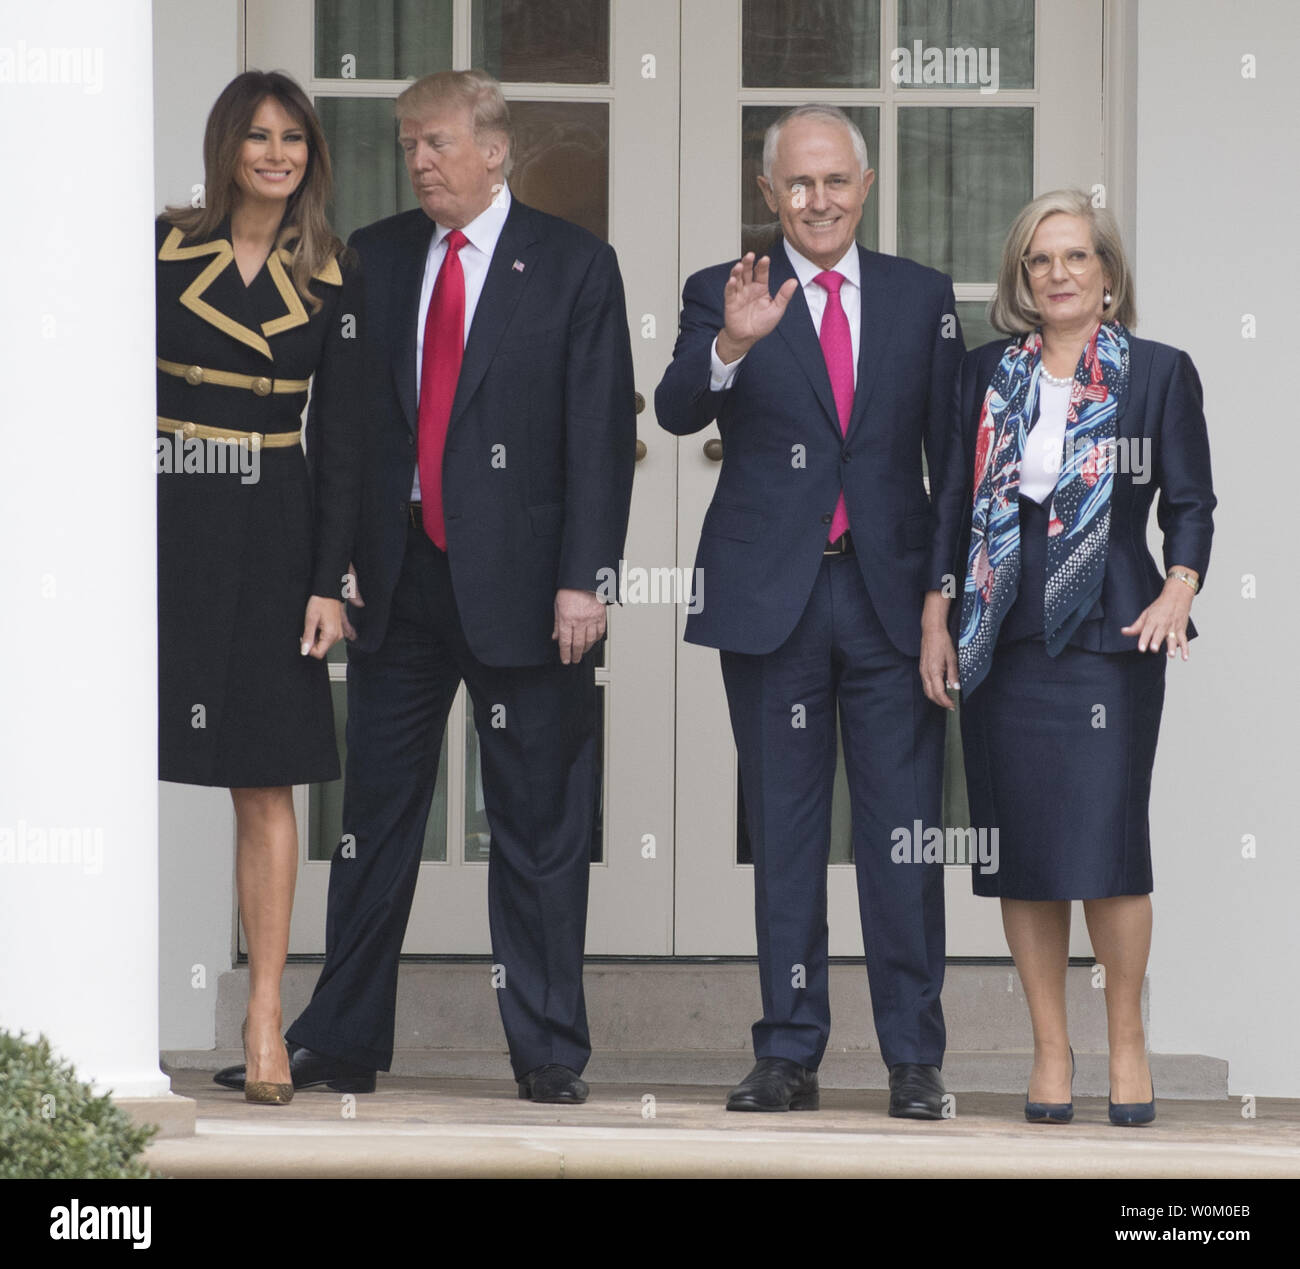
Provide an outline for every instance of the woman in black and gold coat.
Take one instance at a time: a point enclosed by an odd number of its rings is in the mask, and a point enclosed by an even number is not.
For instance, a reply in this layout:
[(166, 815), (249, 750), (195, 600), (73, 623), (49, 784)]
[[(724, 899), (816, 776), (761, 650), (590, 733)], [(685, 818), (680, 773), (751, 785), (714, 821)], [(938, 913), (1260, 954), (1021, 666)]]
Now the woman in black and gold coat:
[[(249, 949), (250, 994), (245, 1034), (248, 1100), (281, 1102), (293, 1096), (281, 1030), (279, 982), (286, 956), (297, 861), (292, 785), (339, 778), (325, 653), (342, 634), (342, 598), (357, 513), (360, 416), (347, 389), (357, 381), (359, 280), (324, 213), (331, 186), (330, 158), (319, 122), (302, 90), (285, 75), (250, 71), (232, 80), (213, 106), (204, 135), (205, 207), (168, 209), (157, 221), (159, 769), (162, 780), (230, 788), (237, 822), (236, 886)], [(300, 421), (313, 375), (313, 404), (304, 453)]]

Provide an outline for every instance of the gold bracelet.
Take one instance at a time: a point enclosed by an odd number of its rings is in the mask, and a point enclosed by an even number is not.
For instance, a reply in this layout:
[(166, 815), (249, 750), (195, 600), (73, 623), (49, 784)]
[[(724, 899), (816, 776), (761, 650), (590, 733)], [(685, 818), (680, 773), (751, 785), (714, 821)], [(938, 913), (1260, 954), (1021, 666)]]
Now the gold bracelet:
[(1191, 588), (1194, 594), (1199, 593), (1199, 582), (1188, 573), (1180, 570), (1175, 569), (1168, 572), (1167, 578), (1175, 578)]

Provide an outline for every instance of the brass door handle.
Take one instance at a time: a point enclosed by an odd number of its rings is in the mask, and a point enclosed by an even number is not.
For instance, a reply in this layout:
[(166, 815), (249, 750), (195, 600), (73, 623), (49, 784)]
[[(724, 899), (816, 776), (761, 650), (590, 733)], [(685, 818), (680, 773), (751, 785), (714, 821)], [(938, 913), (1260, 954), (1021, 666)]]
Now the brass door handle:
[(721, 441), (716, 438), (711, 438), (703, 445), (703, 451), (706, 457), (712, 461), (717, 462), (721, 461), (723, 457), (723, 446)]

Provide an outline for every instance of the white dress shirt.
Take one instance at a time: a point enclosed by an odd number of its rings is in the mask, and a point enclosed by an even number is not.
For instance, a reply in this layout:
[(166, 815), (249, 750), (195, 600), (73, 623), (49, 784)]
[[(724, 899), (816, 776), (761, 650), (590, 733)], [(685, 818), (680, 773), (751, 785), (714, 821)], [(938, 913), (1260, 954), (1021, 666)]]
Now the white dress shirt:
[[(459, 252), (465, 283), (465, 308), (464, 337), (467, 342), (477, 304), (481, 295), (489, 265), (504, 225), (512, 199), (507, 186), (484, 211), (461, 230), (467, 240)], [(416, 354), (415, 363), (417, 414), (420, 390), (425, 322), (437, 277), (446, 253), (446, 239), (452, 229), (435, 223), (435, 231), (426, 257), (416, 332)], [(420, 501), (419, 469), (417, 463), (413, 480), (411, 501)]]
[(1058, 386), (1050, 383), (1040, 375), (1038, 389), (1039, 418), (1027, 435), (1020, 471), (1019, 494), (1043, 505), (1055, 490), (1062, 462), (1069, 401), (1073, 385)]
[[(861, 290), (859, 260), (855, 241), (833, 269), (843, 275), (839, 299), (847, 318), (852, 344), (854, 385), (857, 381), (861, 318)], [(789, 245), (783, 238), (782, 245), (800, 283), (818, 338), (829, 292), (813, 280), (823, 270)], [(729, 389), (744, 356), (730, 363), (723, 363), (717, 353), (717, 340), (716, 336), (712, 346), (710, 388), (714, 391)]]

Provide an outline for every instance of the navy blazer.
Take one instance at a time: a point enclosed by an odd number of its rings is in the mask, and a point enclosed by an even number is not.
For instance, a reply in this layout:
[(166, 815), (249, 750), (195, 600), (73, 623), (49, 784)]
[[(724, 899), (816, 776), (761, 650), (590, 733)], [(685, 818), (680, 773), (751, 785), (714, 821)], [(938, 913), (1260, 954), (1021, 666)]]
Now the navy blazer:
[[(634, 383), (623, 287), (614, 250), (587, 230), (512, 200), (473, 318), (452, 409), (444, 454), (443, 491), (448, 554), (456, 602), (468, 644), (479, 661), (496, 666), (539, 665), (559, 656), (552, 636), (555, 592), (562, 587), (596, 591), (618, 572), (627, 527), (635, 457)], [(382, 642), (404, 553), (418, 436), (416, 336), (421, 288), (434, 221), (420, 208), (357, 230), (349, 241), (361, 259), (365, 288), (366, 445), (359, 530), (353, 557), (363, 606), (348, 608), (360, 651), (374, 650)]]
[[(686, 641), (748, 654), (771, 653), (787, 639), (805, 609), (821, 564), (832, 515), (842, 489), (861, 575), (889, 638), (904, 655), (919, 656), (920, 615), (925, 590), (938, 586), (931, 553), (934, 519), (923, 479), (922, 446), (931, 469), (941, 466), (949, 435), (952, 392), (963, 344), (949, 277), (912, 261), (860, 248), (861, 318), (857, 379), (849, 428), (842, 434), (825, 361), (802, 288), (797, 288), (775, 330), (749, 349), (728, 391), (710, 390), (712, 341), (724, 325), (724, 288), (734, 261), (705, 269), (687, 279), (674, 357), (655, 393), (659, 425), (679, 436), (697, 432), (717, 418), (724, 447), (716, 491), (703, 523), (696, 564), (702, 578), (701, 610), (688, 616)], [(770, 250), (769, 284), (773, 295), (795, 272), (779, 237)]]
[[(1157, 519), (1164, 536), (1164, 566), (1180, 565), (1196, 570), (1203, 582), (1207, 572), (1216, 500), (1212, 490), (1208, 435), (1200, 381), (1189, 355), (1173, 347), (1129, 334), (1130, 378), (1128, 394), (1117, 415), (1117, 466), (1111, 497), (1109, 542), (1101, 596), (1068, 643), (1099, 653), (1135, 650), (1138, 637), (1120, 634), (1160, 594), (1166, 579), (1148, 550), (1146, 532), (1150, 508), (1158, 488)], [(971, 526), (975, 446), (981, 410), (988, 386), (1009, 341), (1005, 337), (970, 351), (963, 360), (952, 416), (953, 437), (947, 465), (932, 487), (937, 515), (935, 555), (956, 578), (957, 596), (950, 613), (954, 631), (959, 617)], [(1197, 635), (1189, 620), (1188, 638)]]

